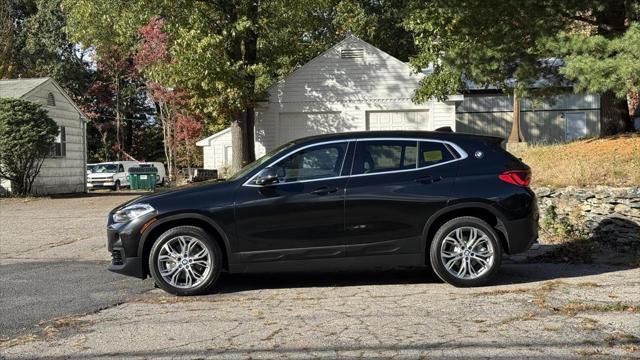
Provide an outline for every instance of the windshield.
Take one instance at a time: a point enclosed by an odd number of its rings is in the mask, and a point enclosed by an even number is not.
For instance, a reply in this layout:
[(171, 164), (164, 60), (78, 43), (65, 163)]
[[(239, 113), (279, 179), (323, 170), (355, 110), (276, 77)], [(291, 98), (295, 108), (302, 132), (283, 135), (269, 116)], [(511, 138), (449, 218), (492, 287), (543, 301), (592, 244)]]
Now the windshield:
[(271, 151), (253, 162), (246, 165), (240, 171), (228, 178), (228, 180), (235, 180), (240, 178), (244, 176), (271, 159), (276, 155), (282, 151), (294, 145), (296, 142), (289, 142)]
[(116, 173), (118, 169), (118, 165), (116, 164), (97, 164), (92, 170), (93, 173)]

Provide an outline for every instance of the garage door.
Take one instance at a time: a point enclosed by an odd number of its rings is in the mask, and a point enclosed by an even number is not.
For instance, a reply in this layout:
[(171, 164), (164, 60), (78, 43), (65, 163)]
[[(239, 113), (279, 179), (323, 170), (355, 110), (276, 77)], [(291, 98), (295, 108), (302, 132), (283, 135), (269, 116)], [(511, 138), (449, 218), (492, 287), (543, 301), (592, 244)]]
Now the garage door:
[(429, 117), (429, 113), (426, 109), (422, 111), (395, 111), (367, 112), (367, 130), (433, 130), (430, 124)]
[(340, 112), (305, 112), (301, 113), (279, 113), (278, 139), (280, 144), (303, 137), (344, 131), (343, 120), (341, 119)]

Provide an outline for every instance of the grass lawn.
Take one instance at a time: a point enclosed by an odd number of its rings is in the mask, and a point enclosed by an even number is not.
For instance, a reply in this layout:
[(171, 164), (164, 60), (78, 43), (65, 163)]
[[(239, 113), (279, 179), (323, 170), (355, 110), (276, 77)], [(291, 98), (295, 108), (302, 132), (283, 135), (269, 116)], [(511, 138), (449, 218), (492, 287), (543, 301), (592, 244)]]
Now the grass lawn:
[(566, 144), (542, 146), (533, 146), (513, 153), (532, 168), (533, 176), (532, 185), (537, 186), (550, 186), (554, 187), (575, 186), (594, 186), (598, 185), (617, 186), (640, 186), (640, 134), (630, 134), (608, 138), (581, 140)]

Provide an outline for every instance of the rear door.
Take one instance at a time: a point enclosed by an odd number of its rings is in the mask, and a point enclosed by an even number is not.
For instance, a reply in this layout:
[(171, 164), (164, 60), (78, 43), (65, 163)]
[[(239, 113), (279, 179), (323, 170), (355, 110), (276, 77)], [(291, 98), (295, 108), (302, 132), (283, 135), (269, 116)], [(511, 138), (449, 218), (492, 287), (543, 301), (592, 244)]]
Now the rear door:
[(439, 209), (446, 205), (457, 171), (457, 160), (460, 156), (451, 152), (449, 146), (442, 142), (432, 141), (393, 139), (375, 140), (358, 140), (351, 176), (347, 184), (345, 199), (345, 220), (348, 237), (347, 246), (347, 256), (356, 256), (419, 253), (422, 249), (422, 239), (424, 227), (428, 218)]

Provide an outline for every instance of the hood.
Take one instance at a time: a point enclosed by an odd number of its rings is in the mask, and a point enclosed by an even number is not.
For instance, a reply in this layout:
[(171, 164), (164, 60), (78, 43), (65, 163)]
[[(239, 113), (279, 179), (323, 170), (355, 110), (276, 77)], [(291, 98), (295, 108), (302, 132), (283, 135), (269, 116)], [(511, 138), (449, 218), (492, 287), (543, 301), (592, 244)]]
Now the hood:
[(116, 174), (114, 173), (89, 173), (88, 176), (90, 178), (99, 178), (97, 179), (104, 178), (109, 178), (114, 176)]
[(174, 201), (178, 198), (185, 198), (192, 197), (196, 199), (207, 194), (206, 196), (211, 196), (211, 193), (223, 192), (229, 189), (232, 183), (233, 182), (219, 181), (212, 180), (198, 183), (193, 183), (174, 189), (166, 190), (153, 193), (139, 197), (128, 203), (128, 204), (139, 203), (159, 204), (158, 203), (168, 204)]

